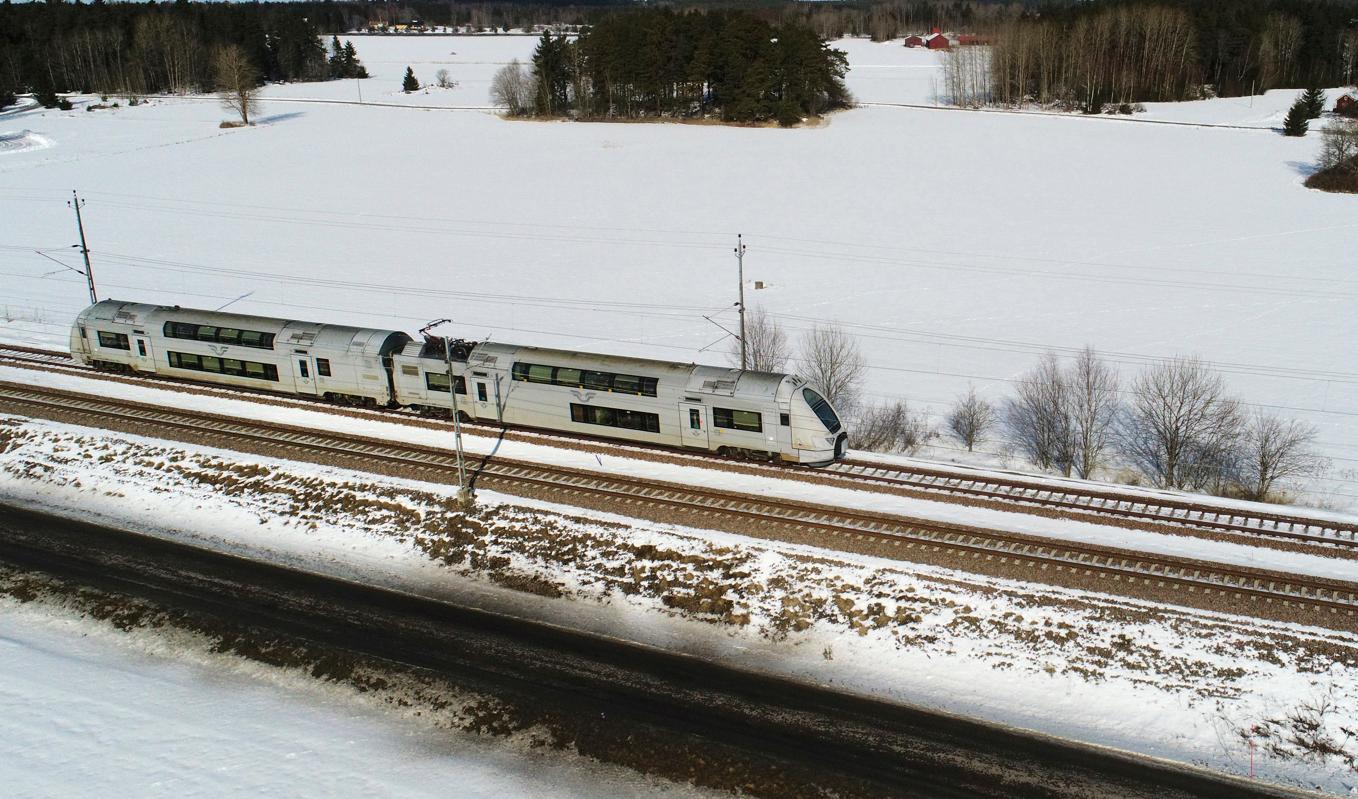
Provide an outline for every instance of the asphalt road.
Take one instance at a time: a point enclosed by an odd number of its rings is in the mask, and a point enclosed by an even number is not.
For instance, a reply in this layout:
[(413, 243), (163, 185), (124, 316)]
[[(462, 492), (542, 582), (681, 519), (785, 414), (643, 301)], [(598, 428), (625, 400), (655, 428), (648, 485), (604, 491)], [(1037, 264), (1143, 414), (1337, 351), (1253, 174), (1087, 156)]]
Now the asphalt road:
[(434, 674), (463, 689), (492, 695), (526, 719), (560, 730), (583, 753), (664, 775), (759, 796), (918, 797), (1234, 797), (1240, 799), (1305, 795), (1236, 778), (925, 710), (880, 702), (729, 669), (690, 657), (201, 550), (130, 532), (71, 521), (0, 505), (0, 563), (173, 608), (233, 634), (298, 641)]

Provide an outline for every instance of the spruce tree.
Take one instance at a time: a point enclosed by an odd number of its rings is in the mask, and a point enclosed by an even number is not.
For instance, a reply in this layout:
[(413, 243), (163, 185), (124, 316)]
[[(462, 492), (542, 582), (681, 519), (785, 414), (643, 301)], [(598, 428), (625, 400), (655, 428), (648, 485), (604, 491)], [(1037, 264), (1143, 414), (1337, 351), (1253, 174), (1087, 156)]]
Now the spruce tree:
[(418, 90), (420, 85), (413, 72), (412, 68), (408, 66), (402, 83), (402, 88), (403, 92), (408, 93)]
[(1318, 118), (1323, 114), (1326, 100), (1325, 94), (1320, 88), (1307, 88), (1301, 96), (1300, 101), (1305, 104), (1308, 119), (1314, 119)]
[(1306, 135), (1309, 125), (1308, 110), (1304, 98), (1299, 99), (1292, 105), (1284, 121), (1283, 131), (1285, 135), (1298, 137)]

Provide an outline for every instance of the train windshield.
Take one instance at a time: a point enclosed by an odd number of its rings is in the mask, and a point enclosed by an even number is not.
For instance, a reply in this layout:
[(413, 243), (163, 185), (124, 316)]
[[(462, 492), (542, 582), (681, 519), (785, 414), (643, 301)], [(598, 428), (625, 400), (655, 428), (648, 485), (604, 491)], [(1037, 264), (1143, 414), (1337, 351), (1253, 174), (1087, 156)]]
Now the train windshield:
[(841, 427), (840, 421), (831, 406), (826, 400), (813, 390), (806, 388), (803, 392), (804, 397), (811, 409), (825, 426), (830, 433), (837, 433)]

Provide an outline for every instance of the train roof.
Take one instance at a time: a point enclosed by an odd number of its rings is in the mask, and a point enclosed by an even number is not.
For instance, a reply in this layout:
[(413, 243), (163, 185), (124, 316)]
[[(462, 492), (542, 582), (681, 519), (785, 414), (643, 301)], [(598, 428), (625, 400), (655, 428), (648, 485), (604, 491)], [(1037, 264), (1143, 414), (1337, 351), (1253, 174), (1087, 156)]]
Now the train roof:
[(730, 396), (779, 398), (784, 385), (788, 385), (787, 392), (804, 381), (791, 375), (625, 356), (619, 356), (537, 347), (495, 343), (483, 343), (475, 346), (468, 360), (468, 365), (508, 369), (511, 364), (519, 361), (672, 379), (685, 383), (685, 393)]
[(225, 328), (242, 329), (275, 335), (275, 346), (299, 348), (313, 347), (332, 350), (360, 349), (367, 355), (381, 354), (393, 335), (398, 338), (392, 343), (396, 347), (410, 339), (407, 334), (397, 331), (346, 326), (171, 306), (144, 304), (105, 299), (81, 313), (80, 319), (158, 328), (169, 321)]

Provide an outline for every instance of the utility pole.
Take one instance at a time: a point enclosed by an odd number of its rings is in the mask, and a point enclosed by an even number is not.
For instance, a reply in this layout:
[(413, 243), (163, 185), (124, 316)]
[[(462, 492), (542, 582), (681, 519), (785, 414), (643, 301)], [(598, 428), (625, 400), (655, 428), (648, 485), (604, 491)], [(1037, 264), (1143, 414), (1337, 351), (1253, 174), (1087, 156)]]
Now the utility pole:
[[(458, 488), (457, 499), (459, 504), (464, 510), (473, 507), (475, 500), (475, 494), (468, 484), (466, 473), (462, 438), (454, 372), (451, 357), (450, 339), (445, 335), (442, 339), (445, 356), (446, 374), (448, 380), (454, 429), (456, 458), (458, 473)], [(432, 328), (451, 321), (445, 318), (431, 322), (419, 331), (423, 335)]]
[(747, 351), (748, 353), (745, 320), (746, 309), (744, 301), (743, 258), (746, 249), (741, 234), (738, 234), (735, 252), (738, 263), (738, 273), (739, 287), (738, 304), (740, 337), (741, 365), (742, 371), (747, 369), (748, 362)]
[(75, 190), (72, 191), (73, 199), (67, 204), (75, 210), (80, 238), (80, 247), (84, 262), (91, 304), (98, 303), (95, 283), (84, 230), (81, 211), (84, 201), (80, 200)]

